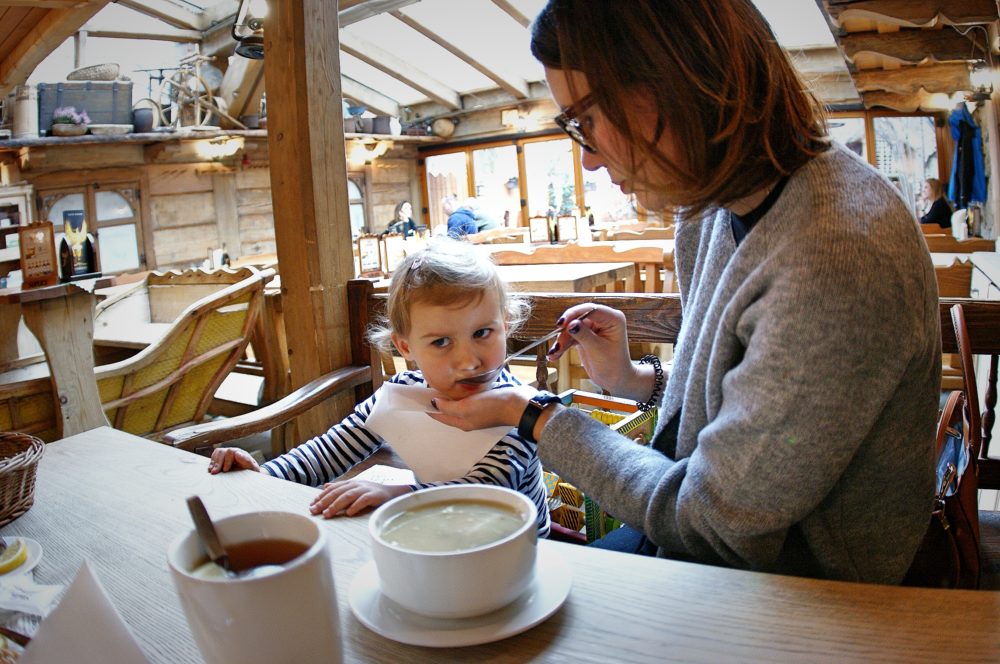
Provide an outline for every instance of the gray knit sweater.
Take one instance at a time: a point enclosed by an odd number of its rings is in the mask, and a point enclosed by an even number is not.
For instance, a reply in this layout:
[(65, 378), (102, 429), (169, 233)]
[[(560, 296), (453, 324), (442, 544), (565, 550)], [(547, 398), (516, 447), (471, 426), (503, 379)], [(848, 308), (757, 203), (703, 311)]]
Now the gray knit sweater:
[[(763, 571), (868, 582), (899, 583), (928, 524), (933, 486), (933, 451), (941, 362), (940, 326), (935, 275), (922, 234), (893, 185), (848, 150), (836, 146), (797, 170), (776, 202), (737, 249), (726, 210), (677, 227), (675, 253), (684, 317), (660, 414), (660, 430), (680, 410), (678, 439), (659, 434), (653, 448), (640, 447), (578, 411), (568, 410), (552, 418), (541, 435), (539, 451), (543, 464), (594, 497), (607, 511), (643, 532), (659, 546), (659, 555)], [(676, 442), (675, 460), (666, 455)]]

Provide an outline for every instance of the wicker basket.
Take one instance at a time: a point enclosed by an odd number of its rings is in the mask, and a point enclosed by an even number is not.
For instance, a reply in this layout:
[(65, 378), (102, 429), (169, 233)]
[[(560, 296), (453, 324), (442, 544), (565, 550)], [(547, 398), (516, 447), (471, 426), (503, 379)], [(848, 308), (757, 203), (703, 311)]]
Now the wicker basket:
[(21, 450), (12, 456), (0, 460), (0, 526), (6, 525), (26, 512), (33, 505), (35, 481), (38, 462), (44, 451), (44, 444), (39, 438), (26, 434), (11, 432), (0, 432), (0, 447), (14, 446)]

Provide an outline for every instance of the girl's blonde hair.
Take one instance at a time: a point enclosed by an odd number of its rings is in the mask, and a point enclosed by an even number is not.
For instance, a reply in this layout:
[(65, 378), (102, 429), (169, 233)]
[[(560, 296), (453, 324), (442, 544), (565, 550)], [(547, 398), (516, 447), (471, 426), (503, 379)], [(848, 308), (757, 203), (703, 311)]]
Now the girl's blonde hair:
[(453, 305), (476, 301), (489, 292), (495, 293), (499, 302), (503, 303), (508, 328), (507, 335), (513, 335), (526, 319), (531, 307), (522, 295), (511, 292), (500, 276), (493, 261), (486, 255), (478, 252), (469, 243), (443, 237), (432, 239), (425, 248), (407, 257), (394, 273), (390, 284), (385, 318), (368, 330), (369, 343), (384, 353), (392, 350), (391, 336), (393, 332), (404, 336), (408, 334), (411, 326), (410, 312), (413, 304), (419, 302), (435, 305)]

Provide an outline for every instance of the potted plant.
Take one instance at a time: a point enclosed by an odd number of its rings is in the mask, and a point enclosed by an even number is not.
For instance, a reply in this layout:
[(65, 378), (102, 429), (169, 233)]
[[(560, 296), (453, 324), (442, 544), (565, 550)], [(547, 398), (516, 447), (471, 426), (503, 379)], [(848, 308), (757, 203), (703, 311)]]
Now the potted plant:
[(51, 128), (51, 133), (56, 136), (79, 136), (86, 133), (90, 119), (85, 110), (77, 111), (75, 107), (71, 106), (57, 107), (53, 112), (53, 122)]

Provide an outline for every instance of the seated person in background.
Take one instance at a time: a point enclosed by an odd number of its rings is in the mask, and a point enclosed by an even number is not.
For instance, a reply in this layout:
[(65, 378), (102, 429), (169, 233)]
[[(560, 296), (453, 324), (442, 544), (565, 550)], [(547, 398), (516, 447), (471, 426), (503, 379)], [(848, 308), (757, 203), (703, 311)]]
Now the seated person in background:
[(385, 234), (394, 233), (402, 234), (406, 237), (410, 237), (415, 233), (417, 226), (412, 218), (412, 204), (408, 201), (402, 201), (396, 205), (393, 220), (386, 229)]
[(447, 232), (449, 236), (457, 238), (478, 232), (473, 210), (466, 204), (460, 204), (456, 195), (448, 195), (442, 201), (442, 211), (448, 216), (447, 223)]
[[(393, 344), (406, 359), (414, 361), (420, 369), (403, 371), (389, 379), (392, 384), (428, 386), (447, 399), (460, 399), (485, 390), (511, 388), (521, 384), (501, 365), (505, 359), (507, 332), (516, 329), (527, 316), (528, 304), (521, 296), (509, 293), (490, 258), (481, 255), (466, 243), (442, 237), (405, 259), (392, 278), (386, 309), (388, 320), (369, 334), (372, 345), (386, 350)], [(538, 509), (538, 535), (547, 537), (550, 523), (545, 489), (535, 443), (525, 441), (514, 428), (463, 476), (450, 481), (402, 485), (385, 485), (362, 480), (331, 481), (378, 450), (385, 441), (366, 427), (366, 421), (383, 389), (379, 390), (326, 432), (259, 466), (249, 453), (239, 448), (216, 448), (207, 469), (212, 474), (238, 469), (247, 469), (322, 488), (309, 507), (311, 513), (330, 518), (341, 514), (352, 515), (411, 491), (444, 484), (474, 483), (491, 484), (518, 490), (533, 500)], [(499, 368), (489, 382), (464, 381)]]
[(935, 178), (928, 178), (922, 186), (922, 197), (925, 212), (920, 218), (920, 224), (936, 224), (944, 228), (951, 228), (951, 220), (952, 210), (944, 194), (944, 188), (941, 182)]

